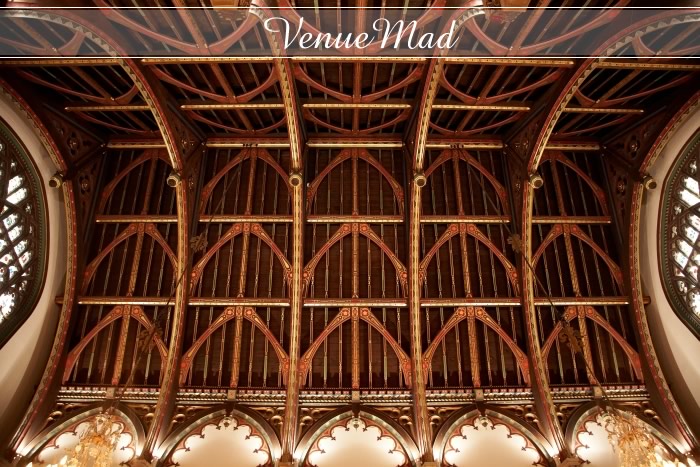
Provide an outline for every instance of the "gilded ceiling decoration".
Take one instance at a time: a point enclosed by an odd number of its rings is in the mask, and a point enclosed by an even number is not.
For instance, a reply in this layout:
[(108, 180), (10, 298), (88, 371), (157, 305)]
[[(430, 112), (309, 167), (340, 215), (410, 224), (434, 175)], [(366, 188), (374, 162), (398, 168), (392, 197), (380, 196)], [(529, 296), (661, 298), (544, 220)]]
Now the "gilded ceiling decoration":
[[(467, 443), (486, 432), (522, 462), (549, 466), (582, 461), (570, 432), (592, 400), (653, 405), (655, 416), (636, 414), (675, 441), (672, 454), (680, 459), (698, 446), (666, 384), (645, 328), (644, 293), (635, 281), (638, 258), (631, 257), (643, 162), (683, 108), (697, 101), (698, 61), (694, 47), (695, 11), (671, 22), (672, 11), (661, 11), (626, 28), (604, 29), (614, 15), (609, 11), (590, 23), (568, 19), (560, 5), (541, 15), (493, 17), (464, 5), (443, 15), (428, 13), (420, 19), (426, 27), (444, 26), (450, 17), (489, 54), (474, 57), (345, 55), (327, 58), (283, 56), (279, 37), (262, 27), (259, 17), (270, 7), (258, 2), (250, 14), (239, 17), (217, 11), (111, 10), (99, 21), (47, 11), (15, 12), (11, 31), (0, 42), (23, 56), (57, 43), (43, 58), (0, 58), (0, 87), (33, 117), (48, 146), (65, 164), (62, 189), (76, 224), (68, 287), (60, 298), (62, 330), (37, 393), (9, 448), (25, 462), (51, 439), (44, 430), (66, 423), (65, 403), (120, 405), (133, 426), (141, 428), (132, 461), (166, 465), (201, 465), (210, 443), (239, 443), (250, 464), (325, 467), (343, 439), (383, 451), (386, 465), (466, 465)], [(585, 44), (584, 34), (599, 27), (607, 36), (591, 58), (543, 56)], [(697, 230), (672, 243), (688, 261), (680, 267), (691, 308), (695, 287), (690, 270)], [(303, 8), (335, 4), (302, 1), (287, 5), (284, 16), (292, 22)], [(135, 44), (150, 51), (145, 58), (122, 58), (124, 46)], [(692, 215), (681, 212), (679, 228), (693, 229)], [(587, 6), (629, 6), (629, 2), (594, 1)], [(395, 7), (427, 7), (420, 1), (386, 3)], [(272, 54), (245, 58), (242, 51), (271, 50)], [(693, 197), (692, 175), (685, 162), (682, 170)], [(490, 413), (482, 422), (466, 414)], [(132, 6), (99, 1), (97, 6)], [(199, 6), (183, 1), (166, 6)], [(51, 44), (35, 39), (50, 34)]]

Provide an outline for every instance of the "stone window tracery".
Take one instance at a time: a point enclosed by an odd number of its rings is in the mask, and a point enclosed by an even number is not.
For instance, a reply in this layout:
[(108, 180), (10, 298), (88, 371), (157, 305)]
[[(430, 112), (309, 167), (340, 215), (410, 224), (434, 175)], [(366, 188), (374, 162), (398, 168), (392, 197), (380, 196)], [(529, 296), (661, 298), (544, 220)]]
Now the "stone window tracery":
[(26, 151), (8, 127), (0, 120), (0, 345), (7, 341), (32, 311), (44, 281), (45, 245), (45, 222), (43, 193), (41, 183), (33, 164)]
[(700, 134), (696, 134), (678, 157), (671, 170), (666, 182), (663, 195), (660, 232), (662, 273), (665, 290), (676, 313), (700, 338)]

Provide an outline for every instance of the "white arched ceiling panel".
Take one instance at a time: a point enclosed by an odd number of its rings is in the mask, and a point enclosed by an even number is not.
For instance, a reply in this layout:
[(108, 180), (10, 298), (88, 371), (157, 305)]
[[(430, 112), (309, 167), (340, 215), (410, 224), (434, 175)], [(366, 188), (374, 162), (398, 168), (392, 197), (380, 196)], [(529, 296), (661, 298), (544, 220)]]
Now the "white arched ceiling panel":
[[(621, 461), (617, 451), (613, 447), (609, 439), (605, 422), (599, 414), (598, 416), (583, 423), (577, 434), (577, 440), (578, 446), (575, 451), (578, 456), (585, 462), (588, 467), (621, 467)], [(658, 439), (656, 439), (656, 451), (660, 461), (664, 467), (673, 467), (678, 465), (667, 459), (673, 459), (673, 457)]]
[(202, 426), (186, 436), (172, 455), (171, 460), (167, 465), (176, 465), (182, 467), (254, 467), (270, 465), (270, 457), (269, 450), (262, 437), (255, 432), (251, 426), (233, 417), (224, 417), (219, 420), (213, 421)]
[(444, 460), (447, 465), (459, 467), (469, 467), (473, 466), (486, 467), (528, 467), (534, 465), (541, 465), (541, 456), (531, 443), (523, 436), (513, 432), (510, 427), (486, 417), (477, 417), (462, 425), (449, 440), (445, 449)]
[[(90, 422), (94, 417), (88, 417), (70, 426), (53, 438), (41, 451), (32, 464), (35, 467), (52, 464), (57, 464), (66, 456), (70, 456), (69, 451), (73, 449), (78, 443), (84, 432), (88, 429)], [(134, 435), (129, 432), (128, 425), (124, 423), (121, 419), (115, 418), (112, 427), (112, 431), (122, 431), (119, 441), (112, 457), (112, 467), (117, 467), (123, 465), (135, 458)]]
[(409, 465), (408, 457), (395, 439), (378, 426), (362, 418), (354, 417), (342, 420), (324, 432), (318, 439), (310, 451), (308, 457), (307, 466), (322, 467), (393, 467)]
[(580, 433), (578, 434), (577, 439), (580, 445), (576, 450), (576, 454), (583, 460), (589, 462), (588, 467), (620, 467), (620, 461), (619, 457), (613, 448), (608, 438), (608, 433), (603, 424), (599, 419), (585, 422)]

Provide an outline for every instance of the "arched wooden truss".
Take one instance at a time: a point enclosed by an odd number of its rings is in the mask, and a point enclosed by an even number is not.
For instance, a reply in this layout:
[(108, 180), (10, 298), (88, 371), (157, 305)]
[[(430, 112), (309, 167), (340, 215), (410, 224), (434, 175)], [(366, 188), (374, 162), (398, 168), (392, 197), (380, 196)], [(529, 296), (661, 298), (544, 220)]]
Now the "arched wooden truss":
[[(164, 361), (167, 355), (167, 347), (162, 338), (154, 329), (154, 325), (145, 313), (142, 307), (126, 305), (115, 307), (90, 330), (72, 350), (68, 353), (63, 378), (64, 383), (68, 380), (78, 359), (90, 342), (97, 337), (99, 333), (117, 320), (121, 319), (123, 324), (121, 330), (122, 335), (128, 333), (128, 326), (130, 318), (136, 320), (145, 330), (143, 336), (147, 337), (150, 336), (160, 355), (162, 361)], [(125, 335), (119, 338), (122, 340), (126, 338)], [(115, 370), (115, 375), (120, 372)]]
[(312, 364), (313, 359), (318, 349), (329, 336), (343, 323), (350, 320), (353, 322), (353, 345), (359, 345), (359, 336), (356, 335), (356, 324), (361, 320), (366, 322), (375, 329), (390, 346), (396, 355), (402, 373), (408, 387), (410, 387), (411, 383), (411, 365), (409, 357), (383, 325), (375, 316), (369, 308), (363, 308), (354, 307), (350, 308), (342, 308), (339, 312), (315, 339), (309, 348), (302, 356), (300, 360), (301, 381), (305, 381)]
[(445, 337), (458, 323), (467, 320), (469, 327), (469, 337), (470, 341), (477, 338), (473, 328), (475, 320), (479, 320), (485, 324), (499, 336), (511, 351), (516, 361), (521, 372), (526, 385), (530, 382), (529, 363), (527, 356), (513, 340), (511, 336), (489, 315), (483, 307), (460, 307), (457, 308), (432, 341), (424, 353), (422, 361), (423, 366), (427, 370), (431, 364), (434, 353)]
[(558, 236), (573, 236), (578, 238), (587, 244), (604, 262), (608, 267), (613, 277), (621, 289), (623, 288), (623, 278), (621, 270), (619, 267), (602, 248), (587, 235), (582, 230), (579, 226), (568, 224), (559, 224), (553, 226), (542, 243), (533, 256), (533, 266), (537, 267), (540, 259), (544, 252)]
[(285, 281), (289, 281), (291, 277), (291, 267), (289, 262), (279, 247), (270, 237), (260, 223), (236, 223), (228, 229), (192, 268), (191, 279), (191, 286), (193, 290), (200, 280), (203, 272), (208, 263), (217, 251), (224, 245), (240, 234), (256, 236), (268, 246), (277, 258), (283, 268), (284, 272)]
[[(634, 371), (636, 377), (639, 381), (643, 381), (640, 356), (610, 323), (591, 306), (573, 306), (565, 308), (564, 317), (567, 323), (577, 318), (587, 318), (605, 330), (623, 350), (630, 362)], [(546, 361), (549, 354), (556, 340), (560, 338), (561, 333), (563, 329), (563, 325), (560, 321), (546, 339), (541, 351)], [(582, 338), (588, 339), (587, 332)]]
[[(669, 412), (675, 410), (646, 336), (641, 291), (628, 299), (626, 272), (610, 238), (626, 235), (627, 216), (612, 216), (644, 169), (639, 162), (653, 135), (673, 114), (676, 99), (686, 99), (698, 65), (669, 59), (621, 60), (606, 57), (629, 50), (659, 56), (698, 52), (681, 39), (696, 31), (691, 14), (674, 21), (670, 9), (619, 31), (608, 31), (610, 40), (594, 59), (522, 59), (547, 49), (574, 46), (584, 32), (601, 28), (618, 14), (617, 9), (604, 10), (590, 22), (568, 24), (564, 9), (552, 11), (552, 21), (540, 16), (513, 23), (464, 18), (459, 32), (478, 40), (477, 56), (469, 60), (442, 56), (421, 60), (375, 57), (376, 50), (339, 60), (260, 58), (251, 63), (218, 57), (244, 43), (263, 48), (269, 39), (255, 14), (234, 19), (213, 15), (219, 34), (209, 43), (188, 11), (176, 18), (187, 34), (177, 35), (164, 16), (154, 25), (116, 10), (104, 20), (124, 27), (134, 39), (150, 45), (161, 44), (189, 59), (155, 57), (140, 61), (106, 58), (88, 64), (70, 57), (83, 47), (118, 54), (119, 38), (95, 25), (50, 18), (57, 44), (3, 42), (25, 52), (49, 57), (23, 65), (2, 65), (3, 78), (29, 99), (69, 159), (64, 175), (85, 207), (76, 231), (101, 230), (105, 223), (119, 224), (103, 246), (88, 237), (89, 246), (74, 241), (75, 264), (87, 264), (79, 291), (62, 298), (80, 311), (99, 302), (107, 314), (89, 324), (85, 335), (61, 333), (56, 340), (80, 343), (68, 353), (67, 374), (87, 344), (115, 321), (135, 319), (148, 330), (148, 305), (123, 305), (140, 300), (160, 306), (169, 303), (169, 288), (139, 298), (140, 277), (116, 298), (92, 292), (92, 285), (111, 281), (98, 273), (109, 254), (128, 240), (151, 242), (167, 256), (166, 269), (188, 270), (190, 232), (205, 230), (211, 247), (199, 255), (176, 300), (178, 319), (168, 323), (177, 343), (155, 342), (160, 356), (168, 345), (167, 375), (182, 369), (178, 341), (184, 340), (189, 312), (205, 306), (227, 311), (196, 331), (188, 356), (194, 359), (209, 338), (229, 320), (263, 333), (284, 367), (285, 382), (298, 367), (310, 375), (314, 352), (343, 322), (365, 320), (393, 350), (401, 364), (400, 372), (413, 389), (419, 385), (411, 369), (422, 368), (460, 321), (482, 321), (489, 334), (494, 331), (518, 365), (515, 393), (531, 392), (544, 436), (556, 441), (555, 399), (565, 389), (550, 386), (536, 356), (553, 352), (562, 324), (546, 322), (547, 340), (538, 343), (534, 328), (545, 320), (546, 302), (517, 268), (500, 229), (513, 218), (524, 223), (507, 227), (513, 232), (543, 232), (532, 255), (538, 277), (545, 278), (541, 265), (557, 244), (575, 243), (599, 270), (610, 273), (611, 293), (589, 293), (583, 288), (555, 297), (569, 322), (578, 317), (606, 331), (632, 364), (636, 380), (604, 380), (603, 384), (621, 384), (632, 398), (641, 394), (640, 371), (653, 375), (647, 387)], [(393, 264), (402, 291), (369, 298), (308, 292), (322, 257), (349, 235), (366, 237)], [(223, 247), (241, 234), (257, 236), (284, 273), (283, 298), (217, 290), (210, 298), (197, 295), (196, 286)], [(364, 161), (390, 186), (398, 212), (381, 216), (330, 213), (331, 221), (314, 211), (314, 203), (333, 170), (352, 158)], [(431, 292), (429, 268), (456, 235), (487, 247), (494, 265), (505, 269), (508, 293), (456, 293), (451, 297)], [(265, 162), (289, 200), (290, 211), (248, 220), (249, 212), (211, 221), (207, 209), (228, 173), (253, 158)], [(472, 174), (456, 186), (495, 193), (502, 216), (430, 215), (421, 209), (414, 183), (427, 176), (429, 190), (436, 172), (455, 159)], [(182, 182), (178, 187), (178, 212), (105, 212), (129, 174), (150, 160), (170, 160)], [(575, 212), (528, 213), (530, 198), (521, 197), (528, 177), (538, 171), (544, 175), (553, 166), (574, 173), (599, 209), (597, 215)], [(42, 380), (27, 426), (13, 443), (15, 451), (42, 422), (57, 384), (50, 375), (67, 354), (56, 344), (48, 377)], [(343, 309), (323, 333), (314, 335), (304, 363), (295, 353), (303, 323), (290, 324), (289, 316)], [(435, 332), (427, 349), (418, 338), (407, 345), (400, 340), (409, 333), (407, 326), (435, 310), (457, 310)], [(267, 404), (267, 391), (299, 402), (299, 385), (275, 385), (235, 402)], [(109, 176), (112, 160), (122, 156), (132, 158), (98, 194), (90, 194), (102, 167), (90, 161), (99, 159)], [(167, 414), (180, 399), (177, 384), (166, 384), (157, 392), (159, 413)], [(188, 176), (205, 172), (217, 147), (231, 150), (235, 158), (203, 179)], [(170, 426), (168, 416), (157, 416), (145, 450), (152, 455)], [(315, 152), (338, 150), (331, 163), (309, 176)], [(306, 251), (308, 232), (320, 225), (334, 233)], [(423, 404), (443, 404), (432, 391), (399, 394)], [(296, 439), (297, 411), (289, 411), (284, 422), (285, 439)], [(278, 334), (268, 329), (261, 312), (286, 316)], [(414, 256), (425, 225), (438, 232), (422, 253)], [(608, 306), (623, 316), (631, 308), (638, 319), (621, 323), (605, 318)], [(533, 195), (557, 204), (552, 179)], [(621, 149), (609, 143), (628, 130), (639, 138)], [(600, 183), (611, 160), (627, 175)], [(38, 13), (24, 22), (26, 37), (44, 37), (35, 24)], [(419, 19), (419, 27), (454, 17), (431, 12)], [(638, 356), (629, 336), (643, 334), (645, 352)], [(512, 330), (490, 318), (507, 309)], [(291, 3), (283, 1), (284, 14), (294, 22), (300, 16)], [(88, 313), (72, 313), (72, 329), (81, 329)], [(422, 443), (416, 460), (431, 462), (428, 443)], [(413, 419), (418, 434), (429, 422), (416, 410)], [(379, 327), (377, 308), (390, 309), (393, 316)], [(569, 273), (581, 264), (581, 255), (567, 254)], [(346, 388), (328, 388), (325, 396), (347, 398)], [(92, 153), (82, 145), (88, 132), (97, 141)], [(673, 36), (666, 47), (654, 51), (658, 37)], [(392, 159), (377, 157), (378, 148), (393, 148)], [(678, 413), (669, 423), (687, 433)], [(588, 385), (563, 378), (556, 386)], [(214, 390), (218, 398), (232, 387), (227, 383)], [(394, 397), (376, 386), (372, 397)], [(596, 273), (590, 270), (578, 277), (582, 285)], [(307, 20), (303, 31), (316, 32), (313, 22)], [(481, 163), (483, 157), (493, 157), (498, 166)], [(551, 33), (544, 40), (539, 33), (545, 26)], [(419, 349), (409, 359), (404, 348)], [(128, 151), (150, 148), (135, 157)], [(584, 150), (592, 166), (581, 162)], [(153, 183), (152, 190), (171, 190)], [(462, 403), (467, 395), (452, 393)], [(470, 252), (464, 261), (478, 261)], [(394, 230), (384, 237), (380, 229)], [(485, 189), (475, 181), (487, 180)]]
[(205, 215), (206, 205), (211, 202), (212, 195), (216, 187), (220, 184), (222, 179), (229, 173), (246, 160), (260, 159), (270, 166), (279, 175), (288, 191), (291, 188), (288, 179), (288, 175), (275, 159), (274, 159), (266, 149), (250, 148), (252, 149), (243, 149), (222, 168), (215, 175), (202, 189), (199, 210), (200, 215)]
[(114, 194), (120, 183), (134, 170), (141, 165), (151, 161), (154, 163), (159, 160), (164, 162), (165, 164), (169, 164), (167, 153), (165, 151), (155, 150), (146, 150), (140, 156), (136, 158), (125, 167), (109, 181), (109, 183), (103, 188), (97, 208), (97, 212), (101, 214), (107, 214), (106, 207), (111, 198)]
[(395, 254), (372, 229), (368, 223), (353, 223), (351, 224), (342, 224), (333, 235), (316, 253), (304, 268), (303, 276), (304, 290), (307, 291), (313, 277), (316, 266), (324, 255), (328, 253), (332, 246), (348, 235), (363, 235), (380, 248), (393, 264), (400, 281), (405, 295), (407, 284), (407, 272), (406, 268), (401, 261), (397, 258)]
[(516, 294), (518, 293), (518, 277), (516, 268), (505, 256), (501, 250), (497, 248), (485, 234), (474, 224), (451, 224), (422, 260), (420, 264), (420, 280), (424, 282), (427, 271), (427, 268), (433, 258), (440, 248), (451, 238), (460, 234), (468, 234), (486, 246), (498, 259), (501, 263), (508, 277), (511, 282)]
[(383, 178), (388, 182), (392, 189), (399, 209), (399, 214), (402, 215), (404, 211), (404, 194), (403, 189), (399, 183), (375, 157), (366, 150), (362, 149), (345, 149), (340, 152), (315, 178), (309, 185), (306, 193), (307, 199), (307, 211), (310, 211), (318, 190), (321, 184), (333, 170), (347, 160), (364, 160), (371, 166), (380, 173)]
[[(502, 215), (510, 215), (508, 195), (505, 188), (490, 171), (466, 150), (454, 149), (443, 151), (432, 163), (425, 172), (426, 179), (443, 164), (455, 159), (466, 162), (471, 167), (475, 168), (490, 184), (499, 198), (502, 211)], [(460, 186), (455, 188), (460, 191)]]
[(603, 212), (604, 215), (609, 215), (608, 203), (606, 197), (605, 190), (592, 180), (592, 179), (581, 167), (577, 165), (561, 151), (547, 151), (543, 154), (542, 163), (549, 162), (553, 165), (558, 163), (563, 165), (575, 172), (577, 176), (581, 178), (592, 191)]
[(193, 345), (183, 354), (180, 371), (180, 384), (185, 385), (189, 373), (195, 358), (201, 347), (213, 333), (223, 325), (231, 320), (235, 320), (237, 341), (236, 346), (238, 350), (234, 355), (232, 365), (236, 368), (240, 363), (240, 336), (242, 319), (245, 319), (252, 323), (265, 337), (272, 346), (278, 358), (285, 385), (289, 369), (289, 358), (287, 353), (265, 323), (257, 313), (254, 308), (238, 306), (226, 308), (208, 328), (201, 334)]
[[(85, 269), (82, 290), (84, 294), (93, 280), (96, 272), (102, 262), (119, 244), (125, 241), (132, 236), (137, 235), (137, 241), (143, 241), (143, 236), (148, 235), (161, 247), (170, 260), (171, 266), (175, 269), (177, 264), (177, 260), (176, 256), (154, 223), (135, 223), (129, 225), (108, 245), (91, 261)], [(131, 293), (133, 293), (133, 285), (130, 284)]]

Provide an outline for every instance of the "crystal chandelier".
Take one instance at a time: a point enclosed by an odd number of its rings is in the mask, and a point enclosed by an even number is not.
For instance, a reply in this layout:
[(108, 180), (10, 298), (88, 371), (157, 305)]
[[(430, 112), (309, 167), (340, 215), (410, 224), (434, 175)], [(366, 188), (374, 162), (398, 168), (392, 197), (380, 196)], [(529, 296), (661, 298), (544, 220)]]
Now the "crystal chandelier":
[[(620, 467), (697, 467), (694, 461), (689, 458), (683, 463), (677, 460), (671, 461), (664, 459), (660, 453), (662, 449), (655, 437), (650, 433), (648, 427), (642, 420), (631, 414), (625, 415), (614, 407), (604, 388), (597, 378), (593, 377), (590, 383), (596, 387), (607, 407), (601, 417), (610, 442), (613, 448), (618, 454), (621, 462)], [(508, 242), (516, 253), (519, 254), (534, 279), (534, 286), (540, 290), (547, 299), (553, 312), (559, 315), (559, 322), (562, 327), (562, 333), (559, 339), (570, 348), (572, 352), (581, 356), (589, 374), (594, 376), (595, 372), (584, 354), (581, 334), (573, 328), (566, 318), (559, 311), (554, 304), (549, 290), (545, 288), (538, 276), (533, 265), (525, 253), (523, 243), (520, 235), (509, 231)], [(542, 179), (538, 175), (530, 179), (531, 186), (536, 189), (542, 187)], [(487, 193), (487, 199), (497, 212), (501, 210)], [(532, 180), (539, 180), (537, 184)]]
[[(111, 467), (113, 455), (117, 449), (123, 430), (123, 426), (110, 412), (102, 412), (88, 421), (87, 425), (79, 435), (79, 440), (76, 446), (68, 450), (67, 455), (62, 458), (58, 464), (49, 464), (49, 467)], [(31, 463), (26, 467), (32, 467)]]
[(664, 467), (662, 460), (657, 454), (657, 442), (640, 419), (632, 415), (626, 416), (615, 410), (607, 410), (601, 418), (609, 440), (613, 448), (619, 455), (622, 467), (636, 467), (640, 466), (651, 467)]
[[(121, 387), (117, 387), (113, 398), (103, 411), (87, 422), (87, 426), (79, 436), (79, 442), (74, 448), (67, 450), (67, 454), (56, 464), (49, 464), (48, 467), (111, 467), (114, 454), (119, 448), (119, 442), (125, 426), (113, 412), (128, 387), (132, 386), (137, 368), (144, 357), (155, 346), (155, 337), (161, 337), (165, 320), (170, 314), (164, 313), (157, 316), (150, 330), (145, 329), (138, 335), (136, 343), (137, 359), (133, 365), (126, 381)], [(204, 252), (208, 247), (206, 231), (190, 239), (191, 253)], [(213, 221), (214, 215), (222, 206), (231, 183), (228, 179), (224, 185), (223, 193), (217, 205), (210, 216), (209, 222)], [(167, 310), (175, 298), (175, 292), (181, 285), (185, 277), (185, 269), (176, 281), (174, 290), (170, 295), (165, 305)], [(144, 459), (136, 457), (126, 464), (132, 467), (144, 467), (152, 465)], [(235, 429), (235, 419), (228, 414), (220, 421), (219, 428), (227, 429), (232, 423)], [(180, 174), (172, 173), (168, 178), (168, 185), (174, 188), (181, 182)], [(31, 462), (25, 467), (34, 467)]]

